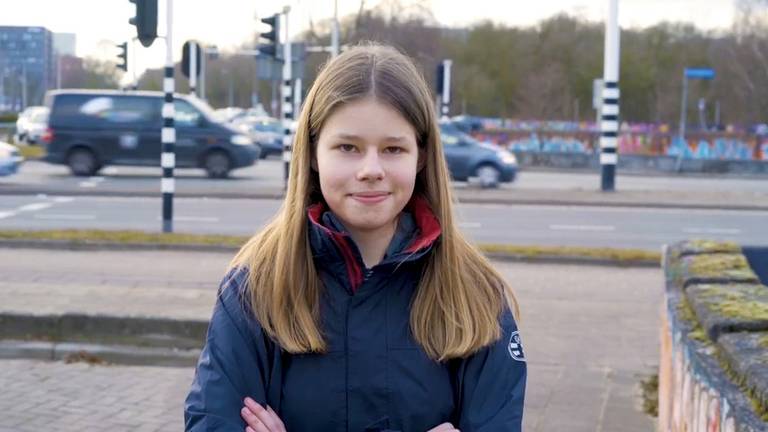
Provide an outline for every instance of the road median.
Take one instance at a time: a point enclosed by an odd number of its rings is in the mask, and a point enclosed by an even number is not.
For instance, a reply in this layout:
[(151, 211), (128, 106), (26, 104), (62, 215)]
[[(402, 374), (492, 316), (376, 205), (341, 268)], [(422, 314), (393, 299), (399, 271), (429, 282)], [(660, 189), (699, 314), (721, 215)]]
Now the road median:
[[(0, 230), (0, 248), (24, 248), (70, 250), (170, 250), (196, 252), (235, 252), (249, 239), (245, 236), (208, 235), (173, 233), (156, 233), (139, 231), (73, 230), (26, 231), (22, 230)], [(585, 264), (627, 266), (656, 267), (660, 266), (660, 253), (648, 250), (599, 247), (548, 246), (480, 243), (476, 245), (491, 259), (512, 261)]]

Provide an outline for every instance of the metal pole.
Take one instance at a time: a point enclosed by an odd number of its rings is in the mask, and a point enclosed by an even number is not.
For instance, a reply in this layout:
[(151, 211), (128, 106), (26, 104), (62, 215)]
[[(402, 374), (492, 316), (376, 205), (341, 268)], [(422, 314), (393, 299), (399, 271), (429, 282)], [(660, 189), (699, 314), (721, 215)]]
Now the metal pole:
[(338, 0), (334, 0), (334, 16), (332, 32), (332, 38), (331, 53), (332, 57), (338, 56), (339, 52), (339, 33), (338, 10)]
[(619, 78), (619, 55), (620, 49), (618, 19), (618, 0), (609, 0), (608, 16), (606, 20), (605, 35), (604, 70), (604, 87), (602, 93), (603, 103), (601, 111), (601, 120), (600, 124), (601, 134), (600, 143), (601, 151), (600, 155), (601, 173), (601, 190), (607, 192), (615, 190), (615, 174), (618, 158), (617, 147), (619, 124), (619, 101), (620, 93), (618, 84)]
[(207, 101), (206, 94), (206, 69), (207, 57), (208, 55), (204, 47), (202, 51), (201, 66), (200, 91), (200, 95), (201, 99)]
[(175, 165), (175, 149), (176, 133), (174, 119), (175, 115), (174, 98), (175, 87), (172, 38), (173, 16), (173, 0), (167, 0), (166, 57), (163, 86), (164, 90), (164, 102), (162, 110), (163, 124), (161, 135), (162, 146), (161, 163), (163, 174), (161, 181), (162, 203), (162, 214), (163, 220), (162, 231), (166, 233), (173, 232), (173, 197), (175, 189), (174, 171)]
[(26, 67), (26, 63), (23, 63), (22, 68), (22, 109), (26, 109), (27, 105), (27, 80)]
[(132, 84), (132, 90), (137, 91), (138, 87), (136, 56), (136, 44), (137, 38), (131, 38), (131, 51), (132, 77), (133, 75)]
[(293, 98), (293, 104), (294, 110), (298, 113), (300, 110), (302, 102), (302, 81), (299, 77), (294, 81)]
[(286, 6), (283, 11), (285, 34), (282, 76), (283, 74), (282, 97), (282, 105), (281, 116), (284, 132), (283, 143), (284, 149), (283, 153), (284, 167), (284, 184), (287, 189), (292, 149), (292, 122), (293, 118), (292, 93), (292, 58), (289, 27), (289, 19), (290, 7)]
[(686, 115), (688, 86), (687, 81), (687, 77), (684, 69), (683, 74), (683, 86), (682, 91), (681, 110), (679, 128), (679, 135), (680, 139), (684, 141), (685, 137), (686, 127)]
[(56, 89), (60, 89), (61, 87), (61, 55), (57, 54), (56, 57), (56, 73), (57, 71), (56, 78)]
[(720, 105), (719, 101), (716, 101), (715, 108), (715, 129), (719, 131), (720, 121)]
[(685, 139), (687, 110), (687, 96), (688, 90), (687, 75), (685, 69), (683, 71), (683, 83), (681, 107), (681, 112), (679, 130), (679, 143), (680, 147), (675, 167), (675, 171), (679, 172), (682, 166), (682, 162), (687, 145), (687, 143)]
[(443, 71), (444, 69), (443, 78), (442, 88), (441, 109), (441, 115), (443, 119), (447, 119), (448, 117), (450, 105), (450, 95), (451, 73), (452, 60), (447, 59), (443, 61)]
[(190, 62), (189, 69), (190, 73), (189, 84), (190, 88), (189, 90), (191, 95), (196, 95), (197, 76), (197, 43), (193, 41), (189, 44), (190, 46), (190, 54), (189, 58)]

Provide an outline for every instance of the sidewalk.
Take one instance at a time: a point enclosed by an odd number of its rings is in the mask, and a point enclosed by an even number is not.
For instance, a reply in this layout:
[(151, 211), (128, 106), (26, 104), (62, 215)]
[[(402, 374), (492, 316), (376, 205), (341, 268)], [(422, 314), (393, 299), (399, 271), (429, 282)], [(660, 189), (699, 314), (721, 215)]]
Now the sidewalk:
[[(522, 310), (521, 328), (529, 365), (529, 378), (524, 425), (525, 431), (653, 431), (654, 420), (641, 412), (638, 382), (658, 364), (658, 327), (662, 285), (661, 270), (652, 269), (496, 262), (516, 290)], [(55, 251), (24, 249), (0, 249), (0, 313), (37, 314), (85, 313), (90, 315), (107, 314), (113, 316), (208, 320), (217, 286), (231, 253), (157, 251)], [(52, 426), (64, 431), (104, 429), (151, 431), (174, 431), (182, 429), (182, 404), (193, 375), (193, 368), (73, 364), (28, 359), (0, 360), (0, 412), (13, 414), (0, 416), (0, 431), (30, 431)]]

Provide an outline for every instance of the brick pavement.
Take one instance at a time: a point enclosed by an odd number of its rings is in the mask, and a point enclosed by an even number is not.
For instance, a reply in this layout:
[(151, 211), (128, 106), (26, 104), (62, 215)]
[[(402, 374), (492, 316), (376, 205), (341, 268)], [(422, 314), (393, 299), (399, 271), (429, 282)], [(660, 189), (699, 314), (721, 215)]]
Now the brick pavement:
[[(516, 289), (523, 312), (521, 327), (529, 365), (529, 380), (524, 425), (526, 431), (648, 431), (654, 429), (654, 420), (640, 412), (638, 383), (642, 375), (652, 372), (658, 360), (658, 320), (662, 289), (662, 275), (659, 269), (627, 269), (591, 266), (495, 263)], [(59, 311), (132, 315), (208, 318), (217, 283), (230, 256), (226, 254), (163, 252), (86, 252), (0, 249), (0, 309), (44, 313)], [(188, 368), (108, 366), (25, 360), (0, 360), (0, 413), (0, 431), (28, 431), (52, 427), (64, 431), (104, 429), (150, 431), (182, 430), (182, 403), (194, 371)]]

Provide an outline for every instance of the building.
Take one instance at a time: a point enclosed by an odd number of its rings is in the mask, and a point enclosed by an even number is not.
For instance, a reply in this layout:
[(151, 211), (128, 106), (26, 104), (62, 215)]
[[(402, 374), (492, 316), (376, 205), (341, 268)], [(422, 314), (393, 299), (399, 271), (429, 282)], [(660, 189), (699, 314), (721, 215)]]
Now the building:
[(53, 45), (54, 53), (59, 56), (76, 56), (76, 35), (73, 33), (53, 33)]
[(55, 63), (52, 32), (42, 27), (0, 26), (0, 109), (18, 111), (28, 106), (41, 104), (46, 91), (55, 86)]

